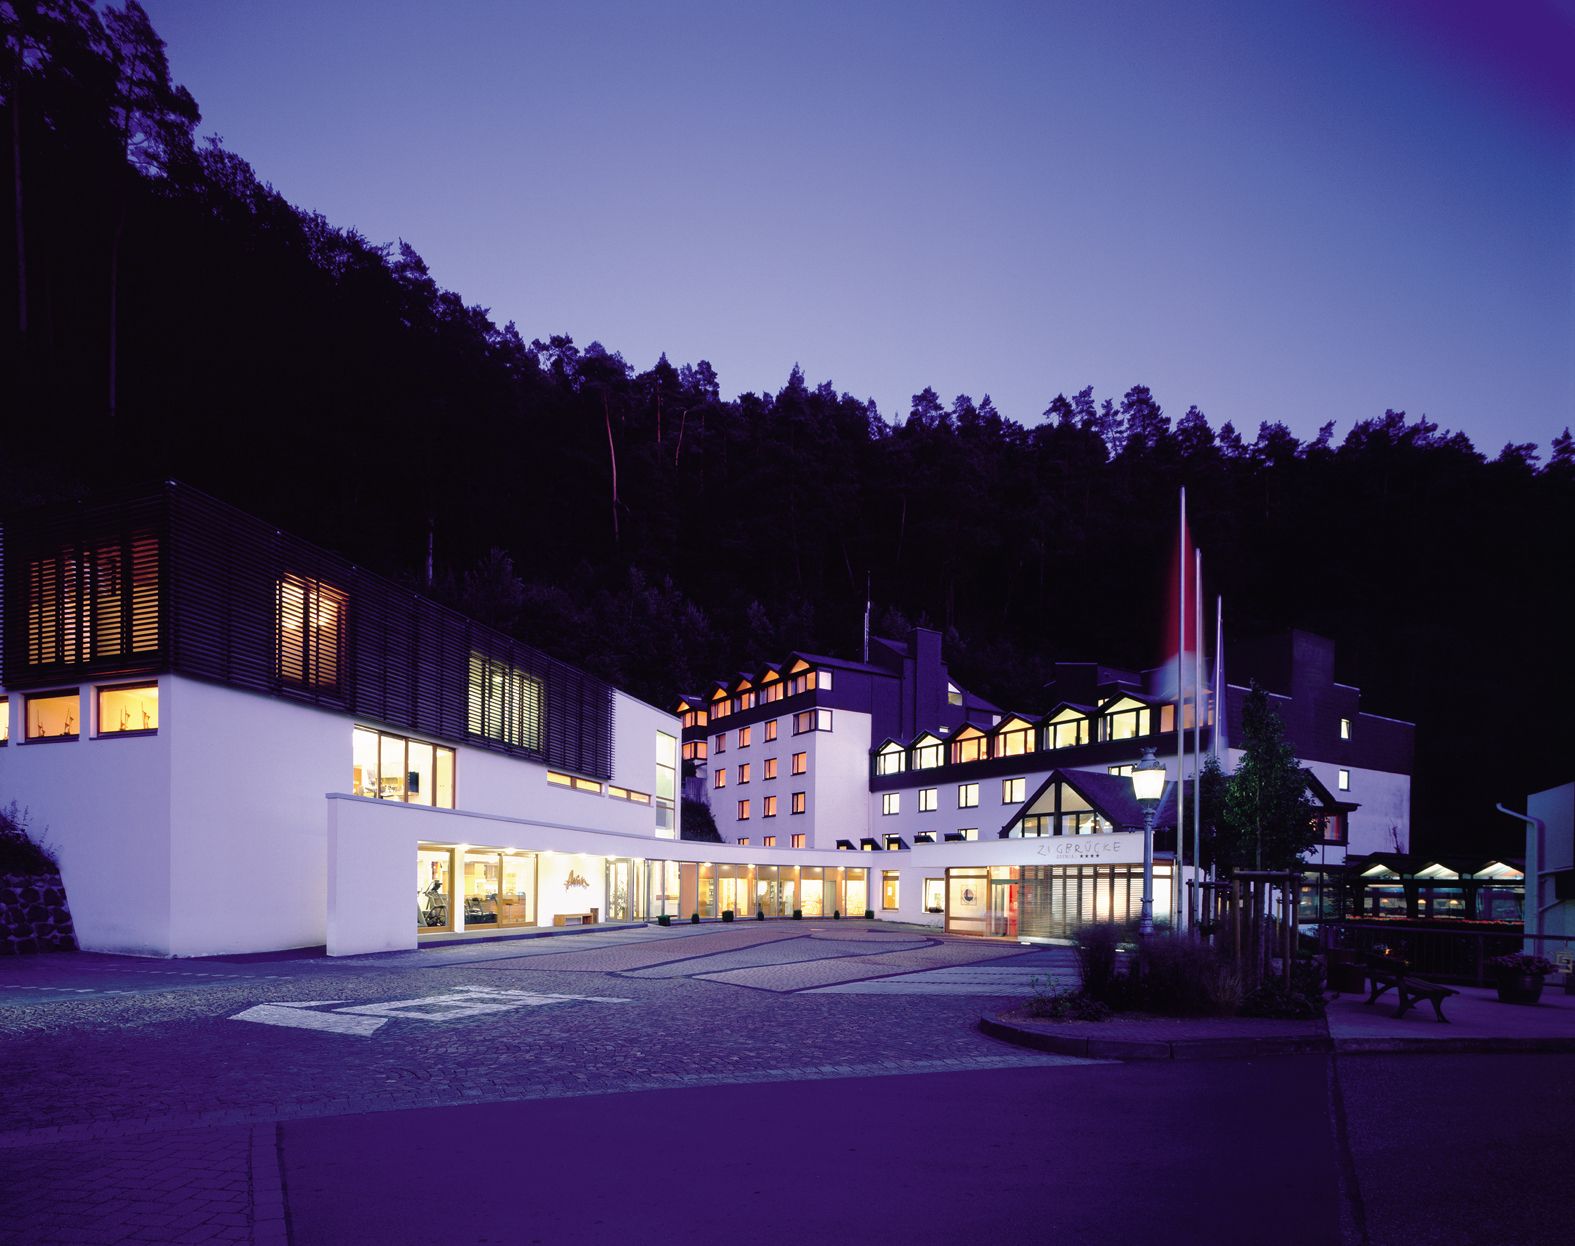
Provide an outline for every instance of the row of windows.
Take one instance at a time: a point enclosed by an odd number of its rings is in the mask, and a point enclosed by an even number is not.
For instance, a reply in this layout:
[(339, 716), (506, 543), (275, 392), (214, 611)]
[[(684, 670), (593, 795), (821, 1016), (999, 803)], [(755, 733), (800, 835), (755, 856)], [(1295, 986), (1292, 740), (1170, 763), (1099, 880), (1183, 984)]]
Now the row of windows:
[(769, 704), (790, 696), (817, 689), (830, 690), (833, 686), (833, 671), (809, 669), (800, 662), (786, 679), (772, 672), (765, 676), (758, 689), (747, 681), (740, 681), (731, 698), (725, 689), (718, 689), (713, 695), (708, 714), (706, 710), (687, 709), (683, 713), (683, 726), (688, 727), (708, 725), (708, 721), (755, 708), (757, 704)]
[(356, 726), (353, 732), (352, 757), (352, 792), (356, 795), (452, 809), (455, 805), (455, 749), (367, 727)]
[[(805, 834), (800, 833), (791, 835), (791, 847), (797, 849), (805, 848), (807, 844), (807, 838)], [(773, 835), (762, 836), (761, 847), (773, 848), (777, 846), (777, 836)], [(747, 837), (741, 837), (736, 842), (741, 846), (749, 846), (751, 840)]]
[[(156, 683), (105, 685), (93, 689), (96, 728), (93, 732), (97, 737), (154, 734), (159, 727), (159, 689)], [(80, 688), (24, 696), (22, 737), (25, 742), (80, 739), (82, 702)], [(0, 745), (8, 744), (10, 736), (9, 699), (0, 696)]]
[[(769, 781), (778, 778), (779, 758), (766, 758), (761, 762), (762, 772), (762, 781)], [(801, 776), (807, 773), (807, 752), (798, 752), (791, 755), (791, 775)], [(753, 773), (753, 763), (743, 762), (736, 767), (737, 782), (742, 785), (751, 782)], [(719, 767), (713, 773), (713, 788), (718, 789), (727, 788), (729, 768)]]
[[(776, 817), (778, 813), (778, 797), (773, 794), (761, 798), (762, 816), (768, 818)], [(806, 793), (802, 791), (790, 793), (790, 814), (802, 814), (806, 812)], [(750, 820), (752, 813), (752, 800), (746, 798), (738, 801), (736, 807), (736, 818), (740, 821)]]
[[(1026, 798), (1026, 777), (1014, 777), (1001, 780), (1001, 804), (1021, 804)], [(956, 792), (957, 808), (976, 808), (979, 803), (979, 784), (975, 782), (957, 784)], [(938, 787), (917, 789), (918, 811), (929, 812), (936, 810), (938, 802)], [(889, 792), (882, 795), (882, 815), (892, 815), (901, 813), (901, 792)]]
[[(945, 842), (973, 842), (978, 840), (979, 830), (975, 827), (967, 827), (951, 831), (940, 833)], [(900, 835), (890, 832), (882, 837), (884, 850), (897, 851), (906, 847)], [(878, 848), (873, 841), (865, 840), (860, 847), (854, 847), (851, 841), (838, 841), (837, 848), (844, 851), (874, 851)], [(914, 842), (920, 844), (935, 844), (938, 832), (925, 831), (914, 834)]]

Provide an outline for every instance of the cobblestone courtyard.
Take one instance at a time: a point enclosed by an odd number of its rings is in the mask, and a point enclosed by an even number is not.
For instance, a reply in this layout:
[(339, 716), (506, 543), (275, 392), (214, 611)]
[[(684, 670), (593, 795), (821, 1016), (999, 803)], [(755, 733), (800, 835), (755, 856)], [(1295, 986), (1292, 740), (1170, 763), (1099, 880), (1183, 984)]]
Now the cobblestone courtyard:
[(85, 954), (23, 958), (0, 967), (0, 1080), (6, 1107), (0, 1134), (0, 1240), (8, 1242), (285, 1241), (274, 1134), (281, 1121), (407, 1109), (581, 1096), (678, 1086), (807, 1080), (1079, 1063), (997, 1044), (973, 1028), (982, 1008), (1028, 994), (1035, 978), (1073, 973), (1067, 952), (951, 939), (869, 924), (811, 921), (625, 929), (338, 960), (294, 958), (146, 962)]

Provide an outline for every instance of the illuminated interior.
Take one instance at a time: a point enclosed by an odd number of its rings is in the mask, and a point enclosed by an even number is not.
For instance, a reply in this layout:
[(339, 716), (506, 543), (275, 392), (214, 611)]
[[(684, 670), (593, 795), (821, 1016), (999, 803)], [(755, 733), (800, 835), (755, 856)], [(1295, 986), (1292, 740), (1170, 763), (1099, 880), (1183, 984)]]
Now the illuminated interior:
[(159, 693), (157, 683), (100, 688), (98, 692), (98, 733), (101, 735), (157, 731), (159, 724)]
[(541, 749), (543, 709), (543, 688), (539, 679), (500, 660), (472, 651), (469, 662), (469, 694), (467, 728), (471, 735), (534, 751)]
[(1053, 749), (1072, 747), (1089, 743), (1089, 720), (1076, 710), (1069, 708), (1062, 710), (1052, 717), (1047, 727), (1047, 735), (1049, 746)]
[(284, 682), (316, 689), (332, 690), (338, 687), (346, 636), (343, 622), (348, 597), (343, 590), (321, 581), (287, 573), (278, 581), (278, 674)]
[(453, 749), (365, 727), (355, 727), (353, 734), (352, 763), (352, 792), (356, 795), (445, 808), (455, 808), (455, 753)]
[(69, 692), (25, 697), (25, 740), (57, 739), (73, 739), (78, 737), (80, 725), (80, 697), (76, 689)]

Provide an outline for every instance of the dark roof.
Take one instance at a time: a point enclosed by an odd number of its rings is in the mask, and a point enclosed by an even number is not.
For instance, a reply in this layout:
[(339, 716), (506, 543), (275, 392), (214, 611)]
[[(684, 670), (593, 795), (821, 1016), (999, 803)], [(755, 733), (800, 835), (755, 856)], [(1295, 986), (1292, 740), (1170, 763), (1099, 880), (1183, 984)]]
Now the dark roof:
[[(1027, 815), (1041, 796), (1057, 781), (1063, 781), (1078, 793), (1116, 828), (1143, 827), (1145, 814), (1134, 796), (1131, 777), (1057, 768), (1051, 771), (1002, 828), (1000, 833), (1004, 837)], [(1175, 818), (1174, 782), (1168, 782), (1155, 814), (1155, 827), (1173, 826)]]
[(1346, 870), (1359, 875), (1376, 865), (1382, 865), (1400, 875), (1409, 877), (1433, 864), (1441, 865), (1463, 876), (1476, 874), (1491, 864), (1502, 863), (1524, 872), (1525, 864), (1523, 858), (1495, 855), (1454, 855), (1406, 854), (1387, 852), (1377, 852), (1359, 856), (1347, 856)]

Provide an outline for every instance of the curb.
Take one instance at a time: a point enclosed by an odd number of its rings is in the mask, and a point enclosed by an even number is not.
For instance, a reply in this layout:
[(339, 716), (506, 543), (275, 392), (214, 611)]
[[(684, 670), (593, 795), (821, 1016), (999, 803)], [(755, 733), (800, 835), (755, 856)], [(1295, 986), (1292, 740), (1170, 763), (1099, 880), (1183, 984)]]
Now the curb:
[(1051, 1034), (1015, 1025), (989, 1013), (981, 1016), (977, 1027), (986, 1035), (1019, 1046), (1049, 1053), (1093, 1059), (1138, 1060), (1187, 1060), (1243, 1058), (1297, 1054), (1383, 1054), (1562, 1053), (1575, 1052), (1575, 1038), (1537, 1037), (1450, 1038), (1428, 1039), (1399, 1037), (1333, 1039), (1327, 1036), (1269, 1036), (1145, 1041)]

